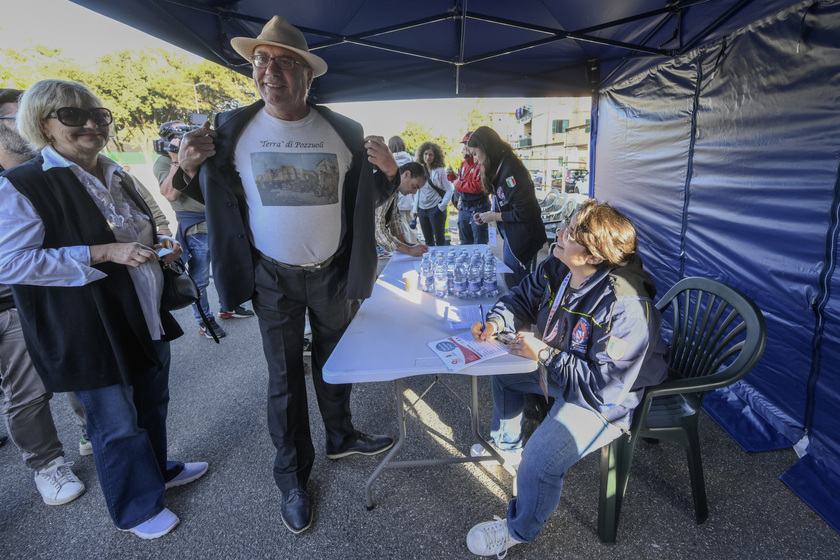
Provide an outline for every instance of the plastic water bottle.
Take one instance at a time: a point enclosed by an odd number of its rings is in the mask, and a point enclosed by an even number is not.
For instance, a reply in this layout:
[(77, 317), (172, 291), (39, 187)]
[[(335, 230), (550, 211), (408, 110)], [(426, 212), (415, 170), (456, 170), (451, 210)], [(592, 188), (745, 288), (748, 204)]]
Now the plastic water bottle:
[(449, 284), (448, 279), (447, 266), (442, 254), (440, 254), (434, 268), (434, 292), (436, 297), (443, 298), (448, 295)]
[(483, 279), (483, 288), (484, 294), (488, 297), (496, 297), (498, 294), (496, 267), (496, 263), (495, 256), (490, 253), (485, 260), (484, 264)]
[(468, 292), (470, 297), (475, 298), (479, 298), (482, 296), (483, 284), (483, 278), (482, 261), (479, 255), (475, 254), (470, 262), (468, 272)]
[(448, 283), (448, 295), (454, 295), (454, 274), (456, 263), (457, 258), (456, 253), (454, 249), (450, 249), (449, 253), (447, 255), (446, 260)]
[(456, 263), (454, 272), (453, 293), (456, 298), (463, 299), (470, 297), (467, 288), (467, 269), (463, 260)]
[(434, 292), (434, 269), (431, 260), (427, 252), (422, 258), (420, 266), (420, 286), (423, 291), (429, 293)]

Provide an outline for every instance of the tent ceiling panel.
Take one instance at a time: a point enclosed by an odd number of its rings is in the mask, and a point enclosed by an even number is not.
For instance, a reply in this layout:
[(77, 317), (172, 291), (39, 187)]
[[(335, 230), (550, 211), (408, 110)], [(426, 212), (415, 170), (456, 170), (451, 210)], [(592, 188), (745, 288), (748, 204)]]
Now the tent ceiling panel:
[[(655, 65), (686, 49), (717, 38), (794, 3), (794, 0), (594, 0), (583, 2), (564, 0), (481, 0), (427, 0), (421, 3), (399, 3), (388, 0), (308, 0), (304, 2), (285, 0), (241, 0), (236, 2), (213, 0), (71, 0), (76, 3), (123, 22), (205, 58), (249, 75), (251, 68), (230, 48), (230, 38), (258, 35), (265, 22), (278, 13), (305, 32), (310, 48), (327, 61), (331, 71), (315, 81), (313, 95), (318, 102), (469, 96), (555, 96), (588, 95), (594, 87), (608, 82), (632, 61), (633, 72)], [(587, 72), (589, 58), (599, 60), (598, 74)]]

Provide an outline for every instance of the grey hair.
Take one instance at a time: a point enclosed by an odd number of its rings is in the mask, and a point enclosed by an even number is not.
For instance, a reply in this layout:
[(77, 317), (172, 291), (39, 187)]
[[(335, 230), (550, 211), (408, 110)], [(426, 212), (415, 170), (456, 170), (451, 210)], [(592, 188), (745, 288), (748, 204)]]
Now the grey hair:
[(50, 113), (61, 107), (95, 108), (103, 106), (101, 100), (83, 84), (77, 82), (54, 79), (46, 79), (38, 82), (27, 89), (21, 97), (17, 120), (17, 125), (21, 136), (35, 149), (40, 150), (52, 142), (40, 127)]

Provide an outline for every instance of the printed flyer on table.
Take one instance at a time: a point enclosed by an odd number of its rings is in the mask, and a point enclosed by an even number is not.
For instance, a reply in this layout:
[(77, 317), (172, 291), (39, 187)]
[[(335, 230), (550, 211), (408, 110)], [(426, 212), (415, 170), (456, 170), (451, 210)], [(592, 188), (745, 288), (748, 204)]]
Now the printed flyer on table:
[(507, 347), (499, 341), (476, 342), (469, 331), (458, 335), (430, 342), (427, 344), (442, 360), (451, 371), (459, 371), (467, 367), (508, 353)]

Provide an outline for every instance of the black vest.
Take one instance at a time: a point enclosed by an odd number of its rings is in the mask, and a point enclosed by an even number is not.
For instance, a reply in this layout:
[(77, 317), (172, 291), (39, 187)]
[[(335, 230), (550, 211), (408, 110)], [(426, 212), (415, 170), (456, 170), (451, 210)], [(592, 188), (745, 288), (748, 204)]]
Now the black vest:
[[(161, 364), (151, 339), (133, 283), (125, 265), (108, 262), (96, 265), (107, 277), (79, 287), (54, 287), (17, 284), (13, 289), (28, 351), (47, 390), (56, 392), (94, 389), (116, 384), (131, 384), (135, 376)], [(45, 228), (44, 248), (98, 245), (117, 242), (110, 227), (93, 200), (69, 168), (42, 170), (43, 158), (39, 156), (6, 172), (5, 176), (17, 190), (31, 201)], [(161, 312), (166, 341), (183, 334), (179, 326), (168, 312)], [(125, 190), (147, 215), (152, 215), (134, 188)]]

